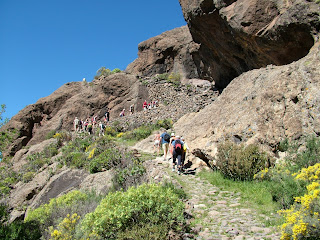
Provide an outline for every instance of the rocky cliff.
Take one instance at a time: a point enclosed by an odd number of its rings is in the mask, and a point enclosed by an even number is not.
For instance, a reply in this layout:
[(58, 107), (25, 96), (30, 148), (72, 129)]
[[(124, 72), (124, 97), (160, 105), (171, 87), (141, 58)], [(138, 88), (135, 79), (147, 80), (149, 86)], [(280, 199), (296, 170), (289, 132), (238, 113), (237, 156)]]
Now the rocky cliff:
[(176, 131), (184, 135), (193, 144), (189, 144), (194, 148), (198, 148), (202, 149), (211, 156), (215, 156), (217, 144), (226, 140), (230, 140), (236, 142), (259, 143), (271, 152), (277, 153), (277, 146), (281, 140), (287, 139), (298, 139), (303, 136), (312, 135), (320, 136), (320, 73), (319, 69), (320, 61), (320, 45), (318, 41), (308, 55), (300, 60), (284, 66), (278, 66), (270, 65), (265, 68), (250, 71), (241, 75), (233, 80), (225, 89), (216, 101), (197, 113), (192, 113), (181, 118), (174, 127)]
[(313, 1), (297, 0), (284, 1), (246, 0), (180, 0), (181, 5), (185, 19), (187, 23), (194, 42), (201, 45), (196, 55), (201, 60), (196, 63), (197, 67), (197, 72), (200, 78), (209, 79), (216, 82), (217, 86), (222, 88), (226, 86), (232, 79), (249, 70), (264, 67), (270, 64), (279, 65), (288, 64), (301, 58), (307, 54), (316, 40), (315, 36), (319, 29), (319, 5)]

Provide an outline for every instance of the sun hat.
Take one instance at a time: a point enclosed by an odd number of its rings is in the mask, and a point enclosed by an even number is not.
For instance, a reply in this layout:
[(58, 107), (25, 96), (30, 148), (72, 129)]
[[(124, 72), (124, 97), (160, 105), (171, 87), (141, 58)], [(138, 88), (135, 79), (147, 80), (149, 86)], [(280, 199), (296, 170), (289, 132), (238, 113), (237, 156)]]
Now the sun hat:
[(173, 133), (171, 133), (172, 138), (174, 136), (176, 135)]

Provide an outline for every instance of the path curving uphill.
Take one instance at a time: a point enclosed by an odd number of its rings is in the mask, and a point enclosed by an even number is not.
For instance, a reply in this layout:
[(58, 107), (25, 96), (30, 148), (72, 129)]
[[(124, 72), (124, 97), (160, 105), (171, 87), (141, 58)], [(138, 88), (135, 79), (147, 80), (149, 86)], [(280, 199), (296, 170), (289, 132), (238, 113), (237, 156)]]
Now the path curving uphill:
[[(176, 185), (180, 185), (184, 190), (188, 197), (186, 204), (186, 215), (190, 217), (189, 222), (192, 227), (192, 234), (185, 233), (183, 239), (191, 239), (206, 240), (276, 240), (280, 239), (280, 230), (276, 227), (268, 227), (263, 223), (262, 219), (268, 217), (259, 214), (253, 209), (240, 203), (242, 194), (233, 192), (225, 191), (211, 184), (207, 181), (200, 178), (197, 174), (185, 174), (179, 175), (175, 172), (171, 172), (171, 161), (164, 161), (162, 156), (155, 159), (150, 160), (145, 163), (147, 169), (148, 179), (156, 182), (171, 181)], [(151, 153), (151, 149), (146, 150)]]

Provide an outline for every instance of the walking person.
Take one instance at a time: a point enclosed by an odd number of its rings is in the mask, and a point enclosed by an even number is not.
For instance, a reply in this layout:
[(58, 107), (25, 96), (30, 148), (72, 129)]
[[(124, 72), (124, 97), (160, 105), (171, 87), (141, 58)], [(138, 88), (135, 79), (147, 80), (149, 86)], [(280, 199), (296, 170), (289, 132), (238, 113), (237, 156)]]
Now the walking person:
[(122, 117), (126, 116), (125, 115), (125, 109), (123, 109), (120, 114), (119, 116)]
[(160, 134), (158, 131), (155, 135), (154, 142), (154, 147), (156, 151), (157, 149), (157, 153), (159, 156), (160, 152), (160, 143), (161, 139)]
[[(180, 136), (176, 136), (176, 139), (172, 142), (173, 150), (173, 166), (172, 171), (175, 171), (175, 167), (177, 164), (177, 171), (180, 176), (182, 169), (182, 159), (183, 149), (184, 145), (180, 138)], [(178, 162), (175, 161), (179, 160), (178, 161)]]
[(105, 121), (108, 123), (110, 120), (110, 115), (109, 108), (107, 108), (107, 110), (105, 114)]
[(169, 158), (170, 160), (173, 156), (173, 147), (172, 143), (176, 138), (174, 133), (171, 133), (171, 135), (169, 143), (169, 149), (171, 156)]
[(130, 114), (131, 116), (134, 112), (134, 104), (130, 105), (129, 111), (130, 109)]
[(181, 168), (182, 172), (184, 170), (184, 166), (187, 153), (188, 150), (189, 152), (189, 148), (183, 137), (181, 137), (181, 141), (183, 142), (183, 149), (181, 163)]
[(74, 122), (74, 131), (76, 132), (80, 131), (79, 126), (80, 126), (79, 122), (80, 124), (78, 117), (75, 117), (73, 124)]
[(99, 136), (105, 136), (104, 131), (105, 133), (105, 126), (100, 120), (99, 124), (99, 128), (100, 132), (99, 130)]
[(169, 146), (170, 136), (165, 129), (163, 133), (162, 133), (160, 137), (162, 146), (164, 153), (164, 160), (165, 162), (167, 157)]

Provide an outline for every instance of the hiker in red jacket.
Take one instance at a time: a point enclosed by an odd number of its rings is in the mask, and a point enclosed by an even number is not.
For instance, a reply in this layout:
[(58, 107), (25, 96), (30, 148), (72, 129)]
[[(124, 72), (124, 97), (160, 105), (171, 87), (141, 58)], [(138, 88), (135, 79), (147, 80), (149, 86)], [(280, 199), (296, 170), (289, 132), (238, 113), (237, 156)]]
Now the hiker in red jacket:
[(146, 99), (143, 104), (143, 110), (146, 111), (147, 110), (147, 106), (148, 106)]

